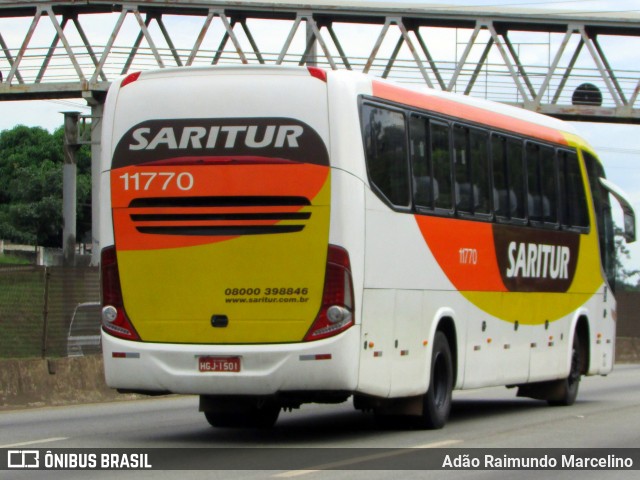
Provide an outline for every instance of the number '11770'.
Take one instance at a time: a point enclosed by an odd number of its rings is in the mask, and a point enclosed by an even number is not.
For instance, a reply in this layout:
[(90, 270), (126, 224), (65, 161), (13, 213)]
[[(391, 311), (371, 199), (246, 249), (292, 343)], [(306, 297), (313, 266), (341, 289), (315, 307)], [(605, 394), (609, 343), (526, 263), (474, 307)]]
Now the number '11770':
[(188, 172), (183, 172), (179, 173), (173, 172), (138, 172), (133, 174), (125, 173), (119, 177), (123, 182), (124, 190), (146, 191), (159, 188), (164, 191), (176, 186), (179, 190), (185, 191), (190, 190), (194, 187), (194, 178), (192, 174)]
[(460, 248), (458, 254), (459, 252), (459, 260), (460, 264), (465, 264), (476, 265), (478, 261), (478, 251), (474, 248)]

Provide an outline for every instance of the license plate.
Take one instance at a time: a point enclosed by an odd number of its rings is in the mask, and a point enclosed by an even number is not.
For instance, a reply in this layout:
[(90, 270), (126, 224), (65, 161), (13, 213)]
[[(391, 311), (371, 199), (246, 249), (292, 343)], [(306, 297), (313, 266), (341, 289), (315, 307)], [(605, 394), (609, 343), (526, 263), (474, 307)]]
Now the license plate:
[(235, 373), (240, 372), (241, 368), (240, 357), (198, 357), (198, 368), (200, 372), (222, 372)]

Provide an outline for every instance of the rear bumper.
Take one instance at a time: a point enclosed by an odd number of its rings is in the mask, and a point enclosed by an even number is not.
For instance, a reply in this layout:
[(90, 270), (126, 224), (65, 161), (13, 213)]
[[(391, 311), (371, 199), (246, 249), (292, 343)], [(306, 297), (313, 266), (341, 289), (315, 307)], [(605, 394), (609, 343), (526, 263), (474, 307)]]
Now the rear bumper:
[[(254, 345), (202, 345), (135, 342), (119, 339), (103, 332), (102, 341), (106, 382), (112, 388), (153, 392), (165, 392), (206, 395), (268, 395), (288, 391), (354, 391), (357, 385), (360, 331), (357, 325), (337, 336), (315, 342), (284, 344)], [(241, 371), (236, 373), (224, 372), (198, 372), (198, 359), (203, 356), (226, 357), (241, 357)]]

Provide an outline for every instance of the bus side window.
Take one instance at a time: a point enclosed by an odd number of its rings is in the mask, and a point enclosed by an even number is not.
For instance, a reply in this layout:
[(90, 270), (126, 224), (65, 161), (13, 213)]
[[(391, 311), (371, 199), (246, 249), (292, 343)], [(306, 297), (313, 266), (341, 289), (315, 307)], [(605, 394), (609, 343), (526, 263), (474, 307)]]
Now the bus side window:
[(409, 168), (407, 150), (406, 131), (404, 114), (398, 111), (365, 104), (362, 109), (362, 117), (363, 123), (367, 166), (371, 182), (388, 202), (395, 206), (406, 207), (410, 206)]
[(562, 150), (560, 153), (560, 170), (562, 173), (562, 179), (561, 190), (563, 193), (563, 217), (562, 222), (565, 227), (589, 228), (589, 223), (584, 186), (577, 155), (575, 152)]
[(413, 195), (416, 206), (422, 208), (433, 209), (434, 199), (438, 197), (437, 184), (432, 177), (432, 171), (430, 158), (427, 154), (428, 140), (427, 132), (428, 126), (428, 122), (426, 118), (422, 117), (412, 116), (410, 120), (410, 137), (411, 155), (413, 179)]
[(528, 197), (528, 217), (530, 221), (538, 222), (542, 220), (542, 199), (541, 190), (540, 167), (540, 146), (532, 142), (526, 142), (526, 149), (527, 177), (528, 189), (527, 193)]
[(509, 188), (507, 181), (506, 148), (506, 138), (495, 134), (491, 136), (491, 152), (493, 176), (493, 209), (495, 214), (498, 219), (507, 220), (510, 216), (510, 202)]
[(528, 216), (530, 221), (537, 222), (544, 222), (550, 224), (555, 224), (557, 217), (557, 208), (556, 204), (557, 192), (557, 177), (555, 163), (555, 154), (554, 149), (547, 146), (537, 144), (533, 142), (527, 142), (526, 147), (527, 176), (528, 190)]
[(610, 198), (609, 194), (599, 181), (600, 178), (605, 178), (605, 174), (602, 166), (594, 156), (583, 150), (582, 152), (589, 179), (590, 187), (592, 194), (598, 231), (600, 251), (603, 267), (610, 287), (615, 291), (616, 264), (615, 253), (614, 227), (612, 218)]
[(483, 130), (471, 129), (470, 134), (471, 177), (474, 187), (474, 214), (487, 215), (491, 214), (490, 207), (490, 194), (491, 196), (488, 144), (489, 137), (487, 132)]
[(553, 148), (544, 146), (541, 150), (540, 155), (542, 175), (541, 181), (543, 208), (543, 221), (548, 224), (553, 224), (557, 226), (558, 216), (558, 183), (556, 153)]
[(434, 184), (438, 185), (438, 194), (434, 201), (434, 208), (452, 212), (453, 203), (451, 158), (449, 136), (449, 126), (445, 123), (434, 121), (429, 121), (430, 131), (430, 147), (429, 151), (433, 172)]
[(506, 155), (507, 153), (507, 166), (510, 201), (513, 200), (510, 204), (510, 215), (511, 219), (520, 220), (525, 220), (526, 216), (525, 205), (526, 207), (526, 194), (525, 173), (523, 161), (523, 146), (521, 141), (509, 138), (507, 141)]
[(463, 214), (473, 214), (473, 191), (470, 176), (470, 158), (468, 141), (469, 137), (469, 128), (459, 125), (455, 125), (453, 129), (453, 158), (454, 168), (456, 209)]
[(488, 157), (488, 135), (485, 131), (455, 124), (453, 132), (453, 144), (455, 180), (456, 206), (459, 212), (466, 214), (474, 214), (486, 215), (490, 214), (490, 197)]

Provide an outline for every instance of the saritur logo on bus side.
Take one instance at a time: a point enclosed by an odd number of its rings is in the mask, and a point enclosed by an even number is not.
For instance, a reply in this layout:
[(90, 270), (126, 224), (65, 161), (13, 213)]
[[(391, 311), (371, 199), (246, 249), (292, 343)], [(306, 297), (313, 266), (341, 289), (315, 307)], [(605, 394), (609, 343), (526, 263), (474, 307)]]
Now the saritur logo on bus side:
[(509, 291), (566, 292), (570, 287), (576, 271), (580, 240), (580, 234), (572, 232), (538, 229), (532, 229), (502, 225), (494, 225), (493, 231), (496, 254), (503, 283)]
[(532, 278), (569, 279), (568, 269), (569, 263), (571, 257), (569, 247), (565, 246), (550, 245), (533, 243), (517, 242), (514, 241), (509, 243), (508, 252), (508, 258), (509, 266), (506, 271), (506, 276), (510, 278)]

